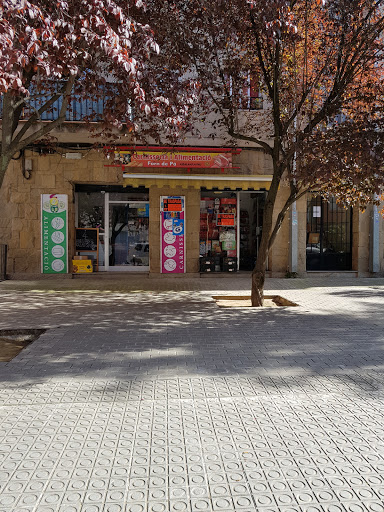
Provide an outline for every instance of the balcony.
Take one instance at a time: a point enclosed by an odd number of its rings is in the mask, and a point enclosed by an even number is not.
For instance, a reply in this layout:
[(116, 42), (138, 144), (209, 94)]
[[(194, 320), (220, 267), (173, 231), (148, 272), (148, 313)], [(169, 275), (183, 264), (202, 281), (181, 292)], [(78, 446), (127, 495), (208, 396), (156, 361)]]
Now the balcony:
[[(115, 92), (113, 84), (107, 84), (104, 88), (103, 95), (97, 99), (84, 98), (79, 95), (74, 95), (69, 104), (66, 114), (65, 122), (100, 122), (103, 118), (104, 111), (107, 102), (114, 98)], [(41, 93), (34, 95), (32, 92), (27, 105), (23, 110), (21, 120), (26, 120), (43, 105), (50, 99), (51, 95)], [(52, 106), (49, 110), (41, 114), (41, 121), (52, 121), (56, 119), (62, 105), (62, 98), (59, 98)], [(2, 99), (0, 96), (0, 119), (2, 116)]]

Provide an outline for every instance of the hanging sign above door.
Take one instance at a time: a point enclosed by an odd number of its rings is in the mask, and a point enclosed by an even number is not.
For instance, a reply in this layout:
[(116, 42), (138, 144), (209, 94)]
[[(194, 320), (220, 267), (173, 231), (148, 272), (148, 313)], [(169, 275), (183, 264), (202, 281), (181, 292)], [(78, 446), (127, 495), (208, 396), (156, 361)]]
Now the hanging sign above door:
[(161, 241), (160, 245), (161, 255), (161, 273), (185, 273), (185, 196), (161, 196), (160, 213), (160, 225)]

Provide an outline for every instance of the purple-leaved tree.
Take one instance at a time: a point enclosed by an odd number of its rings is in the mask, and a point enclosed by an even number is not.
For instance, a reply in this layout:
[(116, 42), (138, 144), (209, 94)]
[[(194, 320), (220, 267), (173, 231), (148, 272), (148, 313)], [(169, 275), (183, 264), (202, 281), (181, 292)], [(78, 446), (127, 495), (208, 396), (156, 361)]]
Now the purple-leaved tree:
[[(165, 0), (157, 14), (157, 20), (164, 14), (171, 28), (173, 60), (189, 61), (192, 76), (199, 80), (201, 89), (200, 106), (202, 116), (213, 111), (217, 117), (215, 126), (224, 129), (233, 145), (248, 144), (267, 155), (272, 163), (273, 175), (264, 210), (262, 236), (252, 279), (252, 305), (262, 306), (266, 264), (269, 252), (290, 206), (307, 192), (313, 190), (326, 196), (331, 194), (346, 205), (357, 205), (363, 209), (380, 193), (384, 184), (384, 0), (217, 0), (213, 2), (209, 0)], [(265, 104), (262, 110), (246, 111), (252, 98), (244, 97), (244, 90), (249, 91), (251, 81)], [(276, 211), (278, 189), (284, 181), (289, 184), (290, 192), (281, 211)]]
[[(0, 187), (12, 157), (27, 146), (44, 138), (65, 120), (67, 111), (73, 98), (98, 100), (103, 97), (104, 103), (103, 120), (98, 126), (100, 132), (107, 136), (112, 134), (111, 129), (122, 130), (133, 135), (149, 135), (155, 138), (161, 134), (177, 136), (185, 120), (194, 95), (194, 85), (182, 79), (180, 69), (162, 65), (162, 54), (152, 30), (146, 21), (146, 7), (142, 0), (0, 0), (0, 99), (1, 114)], [(50, 113), (49, 120), (42, 122), (42, 115)], [(96, 119), (90, 114), (87, 120), (91, 121)]]

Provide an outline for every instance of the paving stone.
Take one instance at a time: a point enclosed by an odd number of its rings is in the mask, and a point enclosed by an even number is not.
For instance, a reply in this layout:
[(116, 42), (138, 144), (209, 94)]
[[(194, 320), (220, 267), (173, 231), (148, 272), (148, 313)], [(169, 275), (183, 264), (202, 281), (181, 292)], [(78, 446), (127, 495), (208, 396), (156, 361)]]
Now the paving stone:
[[(67, 512), (79, 511), (127, 512), (228, 511), (276, 512), (383, 512), (384, 494), (384, 370), (384, 279), (342, 279), (336, 282), (315, 279), (267, 280), (268, 289), (301, 304), (300, 308), (265, 310), (220, 310), (210, 298), (215, 294), (243, 294), (250, 284), (242, 277), (140, 281), (135, 276), (129, 284), (104, 281), (94, 291), (89, 281), (55, 282), (57, 306), (47, 285), (12, 282), (0, 282), (0, 327), (48, 328), (47, 332), (9, 363), (0, 363), (0, 511)], [(74, 283), (83, 290), (80, 311), (77, 294), (71, 292)]]

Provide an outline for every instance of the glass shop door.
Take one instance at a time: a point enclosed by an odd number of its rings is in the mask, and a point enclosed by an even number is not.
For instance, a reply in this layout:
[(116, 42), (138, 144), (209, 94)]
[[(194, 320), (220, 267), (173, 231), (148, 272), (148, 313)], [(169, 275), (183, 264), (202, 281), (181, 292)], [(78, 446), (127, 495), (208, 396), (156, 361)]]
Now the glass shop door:
[(108, 254), (108, 271), (149, 271), (149, 202), (117, 202), (109, 201), (108, 210), (108, 222), (105, 223), (108, 227), (108, 232), (106, 238), (106, 254)]

